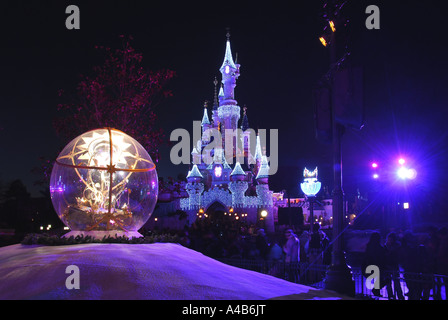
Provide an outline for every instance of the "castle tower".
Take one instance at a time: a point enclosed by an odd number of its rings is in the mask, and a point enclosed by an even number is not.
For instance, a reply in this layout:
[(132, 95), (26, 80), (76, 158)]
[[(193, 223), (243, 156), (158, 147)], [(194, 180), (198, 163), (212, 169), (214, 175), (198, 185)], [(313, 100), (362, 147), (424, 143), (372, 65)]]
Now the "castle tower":
[(202, 182), (203, 177), (198, 168), (197, 165), (193, 165), (193, 168), (188, 172), (187, 179), (186, 190), (189, 196), (189, 200), (188, 207), (189, 210), (196, 210), (200, 207), (201, 201), (201, 195), (204, 190), (204, 185)]
[(218, 115), (225, 129), (230, 129), (234, 130), (237, 129), (238, 123), (240, 116), (240, 109), (235, 99), (234, 90), (236, 86), (236, 81), (240, 74), (240, 65), (235, 63), (233, 59), (230, 44), (230, 34), (227, 32), (227, 38), (225, 54), (223, 63), (219, 70), (222, 75), (222, 93), (220, 90), (220, 95), (218, 111)]
[(201, 122), (202, 130), (202, 147), (205, 147), (210, 141), (210, 132), (208, 129), (212, 128), (213, 126), (210, 121), (208, 115), (208, 111), (207, 109), (208, 105), (208, 101), (205, 101), (204, 104), (204, 112), (203, 117)]
[(245, 193), (248, 188), (248, 184), (246, 180), (246, 174), (241, 167), (240, 163), (238, 161), (235, 165), (234, 169), (230, 175), (230, 179), (229, 188), (232, 194), (232, 203), (234, 207), (243, 207), (245, 204)]

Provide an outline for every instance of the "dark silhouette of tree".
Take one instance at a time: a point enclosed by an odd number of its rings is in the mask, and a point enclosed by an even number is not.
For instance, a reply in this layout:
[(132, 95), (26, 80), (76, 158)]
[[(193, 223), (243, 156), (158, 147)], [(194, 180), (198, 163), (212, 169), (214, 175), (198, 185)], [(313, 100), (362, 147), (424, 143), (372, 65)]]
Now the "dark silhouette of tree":
[[(95, 67), (91, 76), (82, 76), (74, 96), (69, 98), (69, 102), (61, 103), (57, 106), (61, 116), (54, 120), (54, 126), (59, 136), (68, 141), (89, 130), (105, 127), (112, 127), (128, 134), (141, 143), (155, 161), (159, 159), (159, 147), (164, 141), (163, 130), (157, 124), (157, 118), (154, 108), (165, 98), (172, 95), (171, 91), (166, 89), (166, 84), (176, 75), (172, 70), (147, 71), (142, 65), (143, 55), (135, 50), (130, 43), (131, 37), (120, 36), (123, 43), (122, 48), (116, 49), (100, 46), (95, 46), (106, 54), (104, 65)], [(60, 91), (60, 96), (65, 97), (64, 91)]]
[[(132, 37), (119, 36), (122, 40), (122, 48), (116, 49), (100, 46), (94, 47), (103, 52), (105, 56), (104, 63), (100, 66), (94, 67), (91, 75), (82, 75), (74, 93), (69, 91), (59, 90), (59, 95), (64, 101), (57, 105), (59, 115), (53, 121), (53, 125), (59, 137), (66, 143), (83, 133), (90, 130), (105, 127), (111, 127), (122, 131), (136, 139), (148, 152), (154, 161), (159, 161), (159, 147), (167, 142), (162, 129), (157, 123), (155, 108), (163, 99), (172, 95), (171, 91), (167, 89), (168, 82), (175, 76), (175, 72), (170, 70), (148, 71), (142, 66), (143, 55), (135, 50), (130, 44)], [(40, 157), (40, 165), (31, 171), (39, 177), (35, 184), (48, 187), (54, 159)]]

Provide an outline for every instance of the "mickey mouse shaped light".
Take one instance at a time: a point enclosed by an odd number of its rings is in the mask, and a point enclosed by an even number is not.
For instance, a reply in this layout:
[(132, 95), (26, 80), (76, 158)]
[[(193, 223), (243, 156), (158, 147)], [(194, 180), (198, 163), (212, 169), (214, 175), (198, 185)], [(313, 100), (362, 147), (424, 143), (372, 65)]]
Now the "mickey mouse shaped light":
[(309, 203), (310, 213), (310, 231), (313, 232), (314, 216), (313, 211), (314, 203), (314, 199), (316, 195), (321, 189), (321, 182), (317, 181), (318, 170), (316, 166), (316, 169), (312, 172), (305, 168), (303, 173), (304, 177), (304, 182), (300, 184), (302, 190), (306, 196)]

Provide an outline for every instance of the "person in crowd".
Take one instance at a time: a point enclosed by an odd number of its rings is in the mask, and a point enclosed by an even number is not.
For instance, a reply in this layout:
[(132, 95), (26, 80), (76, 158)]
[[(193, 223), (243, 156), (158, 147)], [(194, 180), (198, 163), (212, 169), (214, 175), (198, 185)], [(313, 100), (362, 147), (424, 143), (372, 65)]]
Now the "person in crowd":
[(298, 264), (300, 260), (300, 242), (297, 236), (294, 234), (292, 229), (286, 229), (285, 234), (286, 242), (283, 247), (283, 251), (285, 252), (285, 263), (289, 281), (298, 283), (299, 277), (298, 269), (299, 265)]
[(267, 259), (269, 263), (270, 267), (268, 273), (270, 275), (281, 278), (284, 274), (284, 265), (283, 261), (284, 255), (282, 248), (279, 244), (279, 240), (275, 237), (272, 241), (272, 243), (269, 248), (269, 252), (267, 256)]
[(399, 259), (401, 252), (401, 243), (399, 242), (397, 234), (394, 232), (392, 232), (387, 235), (385, 246), (386, 250), (386, 261), (385, 263), (387, 271), (386, 282), (386, 286), (389, 299), (393, 299), (404, 300), (404, 297), (400, 281)]
[(265, 230), (264, 229), (260, 229), (257, 231), (256, 242), (256, 247), (259, 253), (259, 255), (262, 259), (266, 259), (269, 250), (269, 246), (265, 232)]
[(308, 230), (302, 230), (299, 236), (298, 235), (300, 246), (300, 254), (299, 261), (303, 261), (301, 262), (307, 261), (308, 258), (307, 257), (309, 251), (309, 247), (310, 233)]
[[(438, 291), (435, 294), (435, 299), (442, 299), (441, 291), (444, 284), (446, 293), (447, 291), (447, 282), (443, 283), (448, 277), (448, 228), (442, 226), (437, 232), (438, 243), (438, 247), (436, 257), (436, 273), (442, 277), (437, 277), (437, 287)], [(447, 294), (445, 293), (445, 300)]]
[(326, 235), (321, 229), (319, 223), (314, 223), (312, 232), (310, 237), (309, 244), (309, 252), (308, 256), (309, 268), (309, 281), (313, 283), (321, 280), (322, 275), (320, 271), (318, 271), (320, 267), (323, 263), (323, 241), (326, 237)]
[(402, 241), (403, 265), (405, 282), (408, 289), (409, 290), (407, 294), (409, 300), (420, 300), (424, 298), (423, 295), (424, 291), (423, 289), (424, 279), (421, 278), (421, 274), (425, 272), (425, 268), (427, 268), (427, 254), (424, 245), (418, 243), (417, 238), (414, 233), (407, 231), (403, 237)]
[(381, 245), (381, 235), (377, 232), (373, 232), (370, 237), (369, 241), (366, 246), (366, 248), (362, 270), (366, 278), (371, 275), (365, 273), (368, 266), (377, 266), (380, 272), (379, 278), (374, 281), (379, 281), (372, 290), (373, 295), (379, 297), (381, 296), (380, 291), (385, 285), (386, 257), (386, 251), (385, 247)]

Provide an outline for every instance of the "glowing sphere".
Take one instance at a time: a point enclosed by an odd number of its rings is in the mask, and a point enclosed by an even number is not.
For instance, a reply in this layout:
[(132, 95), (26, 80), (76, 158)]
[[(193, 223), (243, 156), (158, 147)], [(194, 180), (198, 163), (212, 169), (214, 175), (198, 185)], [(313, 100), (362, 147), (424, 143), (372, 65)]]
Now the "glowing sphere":
[(321, 182), (317, 181), (317, 179), (305, 179), (305, 182), (300, 185), (301, 188), (305, 195), (306, 195), (309, 197), (314, 197), (321, 189)]
[(108, 232), (112, 234), (128, 234), (132, 236), (139, 235), (138, 231), (146, 222), (153, 212), (158, 196), (158, 179), (154, 163), (148, 153), (136, 140), (122, 132), (114, 129), (106, 128), (89, 131), (79, 136), (70, 142), (59, 155), (55, 162), (51, 177), (50, 190), (53, 205), (59, 217), (72, 231), (93, 232)]

